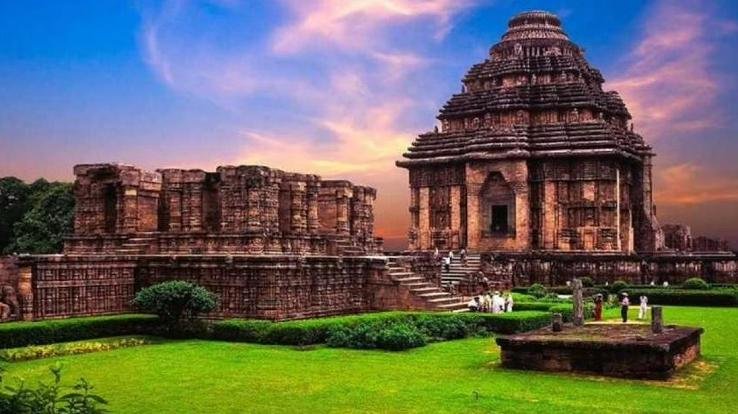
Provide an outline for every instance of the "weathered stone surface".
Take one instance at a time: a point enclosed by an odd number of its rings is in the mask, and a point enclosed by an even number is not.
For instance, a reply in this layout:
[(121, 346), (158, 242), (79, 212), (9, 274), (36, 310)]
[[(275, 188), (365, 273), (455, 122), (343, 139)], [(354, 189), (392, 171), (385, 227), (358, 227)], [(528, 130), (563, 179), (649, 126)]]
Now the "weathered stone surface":
[(651, 167), (652, 149), (629, 127), (630, 115), (617, 93), (601, 89), (604, 79), (586, 60), (582, 49), (568, 39), (557, 16), (544, 12), (527, 12), (512, 18), (502, 40), (491, 48), (487, 60), (472, 67), (463, 79), (464, 89), (451, 98), (438, 114), (443, 128), (419, 136), (397, 164), (409, 170), (411, 201), (410, 248), (416, 250), (466, 248), (473, 251), (573, 251), (653, 252), (661, 246), (652, 200)]
[(700, 355), (700, 337), (703, 332), (702, 328), (666, 327), (661, 334), (653, 334), (648, 326), (640, 325), (586, 325), (582, 327), (566, 327), (560, 332), (554, 332), (546, 328), (527, 333), (497, 338), (496, 342), (502, 349), (502, 365), (507, 368), (546, 371), (572, 371), (630, 378), (667, 379), (673, 375), (676, 370), (690, 363)]

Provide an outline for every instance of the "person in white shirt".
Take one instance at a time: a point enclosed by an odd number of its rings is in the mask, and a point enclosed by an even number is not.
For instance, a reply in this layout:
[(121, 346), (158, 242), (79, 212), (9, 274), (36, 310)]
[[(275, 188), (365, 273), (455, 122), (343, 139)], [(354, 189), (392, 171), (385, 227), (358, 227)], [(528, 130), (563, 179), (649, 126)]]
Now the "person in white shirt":
[(623, 323), (627, 323), (628, 319), (628, 315), (629, 301), (628, 294), (625, 292), (622, 293), (621, 308), (621, 315), (622, 321)]
[(638, 319), (641, 320), (646, 319), (648, 303), (648, 299), (646, 295), (641, 295), (639, 299), (640, 303)]
[(504, 310), (504, 300), (500, 295), (500, 293), (496, 291), (492, 297), (492, 312), (495, 313), (502, 313)]
[(451, 258), (449, 257), (445, 257), (443, 260), (444, 271), (448, 273), (450, 270)]
[(491, 312), (492, 310), (492, 299), (488, 292), (483, 297), (483, 310), (486, 312)]
[(505, 311), (508, 312), (512, 312), (513, 310), (514, 301), (513, 300), (512, 294), (510, 292), (507, 297), (505, 301)]
[(470, 312), (477, 312), (479, 309), (479, 301), (478, 297), (474, 297), (469, 301), (467, 305)]

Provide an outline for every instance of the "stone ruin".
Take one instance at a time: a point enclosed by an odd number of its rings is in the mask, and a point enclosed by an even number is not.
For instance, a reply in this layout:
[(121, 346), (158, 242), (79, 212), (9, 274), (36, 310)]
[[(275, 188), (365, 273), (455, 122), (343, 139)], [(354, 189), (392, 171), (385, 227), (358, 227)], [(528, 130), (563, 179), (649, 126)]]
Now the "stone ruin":
[(147, 172), (133, 166), (113, 164), (76, 165), (74, 234), (66, 238), (63, 255), (20, 256), (2, 260), (0, 270), (3, 293), (0, 308), (3, 318), (34, 320), (132, 312), (131, 301), (140, 288), (163, 281), (176, 279), (196, 282), (219, 295), (219, 308), (207, 316), (211, 318), (243, 317), (280, 320), (394, 309), (463, 309), (463, 300), (440, 290), (439, 265), (428, 255), (389, 257), (382, 255), (382, 240), (374, 236), (374, 189), (339, 180), (323, 180), (317, 175), (291, 173), (260, 166), (223, 166), (214, 171), (170, 169)]
[(554, 321), (553, 328), (545, 328), (525, 333), (495, 338), (501, 349), (501, 361), (503, 368), (558, 372), (577, 372), (635, 379), (668, 380), (681, 368), (691, 363), (700, 356), (702, 328), (663, 326), (662, 307), (654, 306), (652, 310), (652, 326), (641, 324), (583, 324), (564, 325), (559, 321)]

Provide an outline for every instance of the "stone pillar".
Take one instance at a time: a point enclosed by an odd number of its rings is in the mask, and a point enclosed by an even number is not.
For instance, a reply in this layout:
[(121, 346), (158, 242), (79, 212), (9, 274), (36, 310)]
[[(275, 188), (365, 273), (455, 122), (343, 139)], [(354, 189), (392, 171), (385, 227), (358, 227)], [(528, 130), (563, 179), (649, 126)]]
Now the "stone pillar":
[(553, 332), (560, 332), (562, 331), (563, 323), (563, 317), (561, 313), (554, 313), (552, 316), (552, 328)]
[(461, 242), (461, 186), (455, 185), (450, 187), (450, 200), (449, 200), (451, 212), (450, 224), (452, 235), (451, 249), (459, 249)]
[(340, 235), (349, 235), (350, 231), (349, 217), (350, 197), (347, 190), (340, 189), (337, 194), (336, 203), (336, 232)]
[(544, 249), (553, 249), (557, 247), (557, 240), (556, 240), (558, 231), (557, 224), (557, 207), (556, 182), (552, 181), (545, 181), (543, 184), (544, 194), (543, 201), (542, 218), (541, 216), (543, 235), (543, 245)]
[(24, 266), (19, 268), (18, 293), (21, 308), (19, 313), (23, 321), (30, 321), (34, 319), (34, 300), (33, 289), (32, 266)]
[(137, 231), (137, 212), (138, 190), (135, 186), (126, 186), (122, 188), (122, 201), (118, 216), (118, 222), (119, 226), (118, 231), (121, 233), (133, 233)]
[(290, 185), (291, 195), (291, 230), (293, 234), (303, 234), (306, 229), (307, 209), (305, 203), (304, 203), (306, 191), (306, 184), (303, 182), (295, 182)]
[(574, 326), (580, 327), (584, 325), (584, 308), (582, 292), (582, 283), (580, 279), (574, 279), (573, 284), (573, 322)]
[[(473, 250), (479, 247), (481, 233), (480, 224), (480, 202), (479, 195), (482, 185), (481, 183), (473, 183), (469, 182), (467, 185), (467, 248)], [(467, 173), (467, 179), (469, 176)]]
[(663, 314), (661, 306), (652, 306), (652, 313), (651, 328), (653, 333), (659, 333), (663, 332)]
[(418, 230), (419, 234), (419, 246), (421, 250), (431, 248), (430, 216), (430, 204), (429, 206), (430, 199), (429, 195), (430, 191), (429, 187), (421, 187), (419, 190), (419, 204), (418, 208), (419, 222)]
[(310, 234), (314, 234), (318, 232), (319, 226), (318, 203), (318, 199), (319, 187), (317, 182), (310, 182), (307, 187), (307, 191), (306, 195), (307, 199), (307, 230)]
[(247, 189), (246, 200), (246, 231), (258, 231), (262, 230), (260, 212), (260, 201), (262, 188), (255, 186), (253, 186)]

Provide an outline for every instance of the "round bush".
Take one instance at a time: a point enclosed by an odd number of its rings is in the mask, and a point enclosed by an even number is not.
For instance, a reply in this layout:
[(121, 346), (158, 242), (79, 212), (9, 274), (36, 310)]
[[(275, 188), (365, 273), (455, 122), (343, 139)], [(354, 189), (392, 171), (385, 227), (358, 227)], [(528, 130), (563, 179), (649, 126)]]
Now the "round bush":
[(213, 293), (202, 287), (186, 281), (169, 281), (147, 287), (139, 291), (133, 300), (133, 304), (143, 311), (157, 314), (170, 328), (177, 326), (183, 321), (192, 321), (198, 314), (210, 312), (217, 307), (217, 297)]
[(397, 351), (423, 346), (426, 344), (426, 340), (419, 330), (413, 326), (404, 324), (395, 324), (380, 330), (376, 338), (376, 347), (382, 349)]
[(592, 279), (588, 277), (581, 277), (580, 280), (582, 284), (583, 287), (593, 287), (594, 285), (594, 283)]
[(619, 280), (617, 281), (616, 281), (611, 285), (610, 290), (613, 293), (618, 293), (623, 290), (628, 288), (628, 284), (625, 281)]
[(700, 278), (690, 278), (683, 283), (682, 286), (684, 289), (699, 290), (706, 290), (710, 288), (707, 282)]
[(541, 285), (543, 284), (536, 283), (536, 284), (531, 285), (529, 289), (528, 290), (528, 294), (536, 298), (541, 298), (546, 296), (548, 292), (545, 286)]

